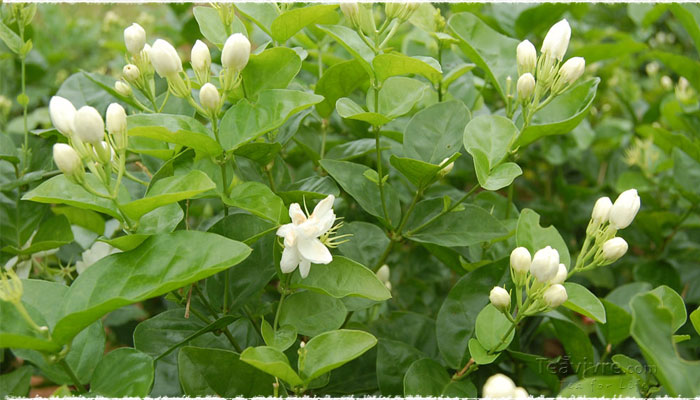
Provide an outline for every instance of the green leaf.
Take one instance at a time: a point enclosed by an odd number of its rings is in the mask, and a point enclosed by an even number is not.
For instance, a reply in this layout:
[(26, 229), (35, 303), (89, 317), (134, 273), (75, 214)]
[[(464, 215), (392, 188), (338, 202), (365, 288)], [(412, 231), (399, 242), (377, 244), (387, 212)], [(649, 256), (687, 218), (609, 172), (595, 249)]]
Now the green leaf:
[[(222, 49), (225, 42), (228, 37), (226, 27), (223, 23), (216, 9), (209, 7), (198, 6), (193, 8), (193, 13), (202, 34), (208, 41), (212, 43), (220, 49)], [(234, 15), (230, 28), (231, 33), (241, 33), (247, 36), (247, 33), (245, 27), (241, 21)]]
[(378, 113), (392, 120), (411, 111), (416, 104), (421, 100), (429, 86), (418, 80), (405, 77), (389, 77), (382, 85), (378, 95), (378, 107), (374, 104), (374, 96), (368, 92), (368, 108), (377, 110)]
[(244, 350), (240, 356), (240, 360), (251, 365), (260, 370), (283, 380), (294, 387), (300, 386), (304, 383), (297, 373), (292, 369), (286, 356), (279, 350), (275, 348), (266, 346), (260, 346), (258, 347), (250, 347)]
[(4, 23), (0, 21), (0, 38), (11, 51), (16, 54), (20, 54), (20, 50), (23, 45), (21, 38)]
[(243, 15), (253, 21), (257, 25), (266, 33), (271, 36), (272, 36), (270, 29), (273, 22), (279, 14), (277, 6), (271, 3), (263, 3), (243, 2), (241, 3), (236, 3), (235, 6)]
[(577, 85), (558, 96), (534, 115), (530, 125), (521, 132), (514, 146), (524, 147), (545, 136), (568, 134), (584, 119), (594, 100), (600, 80), (599, 78), (592, 78)]
[(489, 354), (488, 350), (483, 347), (479, 341), (475, 338), (471, 338), (468, 343), (469, 352), (475, 363), (479, 365), (485, 365), (493, 363), (500, 355), (499, 351), (493, 354)]
[(253, 103), (246, 99), (242, 99), (225, 113), (221, 121), (220, 132), (221, 145), (228, 151), (234, 150), (241, 145), (251, 141), (270, 131), (278, 128), (294, 114), (322, 101), (324, 97), (301, 91), (281, 89), (268, 89), (260, 92), (257, 101)]
[(577, 325), (567, 320), (559, 319), (551, 319), (551, 322), (556, 332), (556, 337), (561, 341), (573, 367), (580, 379), (583, 377), (586, 369), (595, 363), (595, 356), (593, 347), (587, 334)]
[(436, 321), (436, 327), (438, 346), (441, 354), (450, 368), (460, 369), (468, 362), (470, 355), (467, 346), (468, 339), (473, 336), (477, 315), (489, 302), (489, 291), (495, 286), (502, 286), (506, 280), (510, 278), (509, 262), (506, 258), (497, 262), (483, 266), (464, 275), (452, 288), (441, 306)]
[(636, 380), (631, 375), (616, 375), (614, 376), (598, 376), (586, 378), (571, 384), (560, 392), (556, 397), (577, 397), (600, 398), (627, 397), (641, 397), (638, 389)]
[(404, 375), (412, 363), (416, 360), (427, 356), (414, 347), (402, 341), (381, 338), (378, 343), (377, 347), (376, 366), (376, 378), (380, 391), (383, 396), (398, 395), (403, 395)]
[(192, 198), (199, 194), (215, 189), (216, 185), (204, 172), (197, 170), (193, 170), (184, 175), (163, 178), (150, 185), (145, 197), (122, 205), (121, 206), (122, 211), (129, 217), (135, 220), (139, 219), (144, 215), (160, 207), (183, 200)]
[(473, 244), (480, 243), (505, 236), (508, 232), (504, 225), (488, 212), (480, 207), (470, 204), (461, 205), (454, 210), (443, 215), (424, 228), (415, 233), (411, 232), (420, 226), (443, 209), (443, 199), (436, 198), (419, 202), (416, 206), (412, 215), (407, 224), (406, 237), (412, 240), (423, 243), (431, 243), (447, 247), (468, 246)]
[(414, 185), (419, 188), (428, 186), (436, 177), (438, 173), (442, 168), (440, 166), (409, 158), (397, 157), (395, 155), (391, 155), (390, 160), (391, 165), (395, 167), (400, 172)]
[(511, 120), (501, 116), (495, 115), (484, 115), (473, 118), (467, 125), (464, 130), (464, 145), (466, 150), (473, 155), (474, 149), (478, 149), (485, 155), (488, 162), (489, 170), (491, 170), (502, 162), (510, 150), (511, 143), (518, 134), (518, 130)]
[(631, 335), (639, 346), (648, 364), (655, 366), (654, 372), (656, 377), (670, 396), (694, 397), (700, 394), (700, 361), (688, 361), (680, 357), (673, 341), (674, 326), (675, 318), (672, 309), (667, 307), (663, 292), (652, 291), (634, 296), (630, 302), (632, 313)]
[(516, 231), (516, 240), (517, 246), (526, 247), (534, 257), (535, 252), (544, 247), (550, 246), (558, 251), (561, 263), (565, 264), (570, 270), (571, 262), (569, 252), (565, 242), (555, 227), (551, 226), (544, 228), (540, 226), (540, 216), (534, 211), (530, 209), (523, 209), (520, 214)]
[[(325, 295), (310, 291), (304, 291), (295, 293), (287, 297), (284, 302), (280, 311), (279, 320), (279, 326), (289, 325), (294, 326), (299, 334), (312, 337), (327, 331), (335, 330), (341, 327), (346, 317), (346, 309), (341, 300)], [(315, 264), (312, 269), (316, 267)]]
[[(66, 98), (77, 108), (87, 105), (94, 107), (103, 115), (110, 103), (118, 101), (118, 98), (114, 97), (110, 92), (106, 91), (95, 81), (99, 82), (99, 76), (95, 74), (87, 75), (83, 71), (72, 74), (64, 81), (55, 95)], [(112, 79), (105, 78), (113, 86)]]
[(16, 146), (9, 135), (5, 134), (0, 134), (0, 160), (5, 160), (13, 164), (18, 164), (20, 160), (19, 161), (19, 157)]
[(199, 397), (214, 396), (226, 398), (243, 397), (250, 398), (256, 396), (271, 396), (273, 392), (273, 377), (264, 373), (241, 360), (238, 354), (228, 350), (194, 347), (187, 346), (181, 349), (178, 357), (179, 375), (180, 382), (186, 395)]
[(264, 50), (261, 54), (251, 54), (249, 61), (245, 68), (242, 72), (243, 84), (247, 98), (253, 98), (263, 90), (270, 89), (285, 89), (298, 73), (301, 68), (302, 61), (297, 53), (293, 49), (282, 47), (276, 47)]
[(465, 127), (471, 118), (469, 109), (460, 101), (449, 101), (434, 104), (420, 111), (414, 115), (405, 127), (403, 145), (406, 156), (433, 164), (439, 164), (446, 158), (450, 157), (461, 150), (463, 134)]
[(368, 171), (373, 171), (369, 167), (359, 164), (349, 162), (324, 159), (320, 161), (321, 166), (334, 178), (346, 192), (352, 196), (365, 211), (385, 221), (387, 225), (392, 226), (398, 223), (401, 217), (401, 210), (398, 195), (392, 187), (387, 183), (384, 184), (384, 190), (387, 213), (387, 218), (384, 214), (378, 186), (377, 184), (367, 179), (364, 174)]
[(377, 78), (381, 83), (390, 77), (402, 75), (409, 75), (413, 74), (422, 76), (429, 80), (433, 85), (437, 85), (442, 77), (442, 70), (437, 60), (427, 57), (409, 56), (396, 52), (381, 54), (375, 57), (372, 62)]
[(516, 178), (522, 174), (521, 168), (515, 162), (505, 162), (498, 165), (494, 168), (490, 169), (487, 156), (480, 150), (475, 148), (472, 151), (473, 160), (478, 181), (481, 187), (487, 190), (494, 191), (509, 186)]
[(0, 398), (5, 399), (9, 397), (25, 397), (29, 394), (31, 378), (33, 373), (33, 367), (26, 365), (24, 365), (9, 373), (0, 375)]
[(506, 79), (509, 75), (515, 83), (518, 75), (515, 60), (516, 48), (519, 43), (518, 40), (502, 35), (494, 30), (476, 16), (469, 13), (459, 13), (453, 15), (448, 22), (449, 29), (460, 41), (459, 46), (466, 56), (480, 68), (484, 70), (486, 75), (502, 98), (506, 99)]
[(239, 147), (234, 151), (234, 155), (244, 157), (254, 161), (262, 165), (267, 165), (275, 158), (282, 148), (282, 144), (278, 143), (250, 142)]
[(317, 82), (314, 90), (316, 94), (322, 95), (325, 99), (315, 106), (317, 111), (322, 117), (327, 118), (335, 109), (337, 100), (352, 93), (355, 89), (365, 84), (370, 77), (359, 61), (354, 59), (337, 63), (325, 70), (320, 78)]
[(675, 147), (672, 154), (673, 160), (673, 173), (672, 178), (679, 191), (687, 198), (691, 201), (696, 202), (700, 201), (700, 161), (697, 161), (687, 154), (688, 149)]
[(313, 265), (307, 277), (302, 279), (298, 272), (294, 273), (292, 280), (292, 287), (308, 289), (337, 298), (342, 298), (348, 296), (355, 296), (377, 301), (382, 301), (391, 298), (391, 294), (384, 284), (378, 279), (374, 272), (362, 265), (345, 257), (335, 256), (332, 262), (327, 265)]
[(132, 348), (119, 348), (105, 355), (97, 366), (90, 385), (91, 394), (108, 397), (145, 397), (149, 394), (154, 378), (154, 360), (148, 355)]
[[(79, 185), (72, 182), (65, 177), (62, 173), (42, 183), (37, 187), (24, 195), (21, 199), (43, 203), (63, 204), (95, 211), (107, 214), (118, 219), (122, 218), (118, 210), (112, 201), (92, 194), (88, 192)], [(96, 191), (106, 195), (108, 194), (99, 179), (91, 174), (86, 174), (85, 178), (87, 183), (93, 187)], [(125, 188), (121, 185), (118, 197), (119, 203), (125, 203), (130, 200)]]
[(356, 59), (365, 70), (370, 77), (374, 76), (372, 65), (372, 61), (374, 57), (374, 51), (365, 43), (354, 29), (339, 25), (318, 25), (319, 28), (335, 40)]
[(695, 44), (696, 50), (700, 55), (700, 7), (696, 4), (689, 3), (685, 4), (669, 4), (669, 9), (684, 27), (692, 39)]
[(335, 104), (336, 110), (341, 117), (366, 122), (374, 126), (378, 126), (386, 124), (391, 121), (391, 119), (377, 112), (368, 112), (352, 100), (346, 97), (344, 97), (337, 100)]
[[(241, 243), (214, 234), (194, 231), (178, 231), (173, 233), (155, 235), (146, 240), (142, 245), (131, 251), (112, 255), (102, 259), (93, 265), (77, 278), (69, 289), (63, 306), (62, 317), (52, 332), (53, 342), (60, 344), (66, 343), (85, 327), (108, 312), (129, 304), (155, 297), (204, 278), (239, 263), (249, 255), (251, 249)], [(197, 252), (190, 251), (197, 247)]]
[(631, 315), (622, 308), (607, 300), (601, 298), (601, 302), (605, 308), (607, 323), (598, 326), (607, 342), (612, 344), (614, 346), (622, 342), (630, 336)]
[(373, 266), (376, 260), (380, 259), (382, 253), (389, 243), (389, 239), (381, 228), (374, 224), (365, 222), (355, 221), (343, 225), (338, 232), (339, 235), (351, 234), (350, 240), (338, 246), (338, 250), (345, 256), (364, 265), (368, 265)]
[(59, 207), (52, 207), (51, 210), (54, 214), (65, 216), (71, 224), (80, 226), (100, 235), (102, 235), (105, 231), (105, 222), (102, 216), (90, 210), (67, 206), (63, 207), (57, 206)]
[(700, 335), (700, 308), (698, 308), (690, 314), (690, 320), (696, 332)]
[(307, 178), (301, 179), (291, 183), (278, 191), (278, 195), (287, 203), (294, 203), (292, 202), (302, 203), (306, 200), (322, 199), (331, 194), (335, 196), (339, 195), (340, 191), (332, 178), (325, 176), (313, 176)]
[(284, 223), (288, 221), (288, 213), (283, 201), (268, 187), (262, 183), (254, 182), (246, 182), (234, 187), (231, 191), (229, 197), (223, 200), (226, 204), (243, 209), (250, 212), (255, 215), (279, 224)]
[(661, 300), (661, 305), (671, 313), (672, 317), (671, 328), (674, 333), (685, 324), (687, 317), (685, 302), (681, 296), (672, 289), (665, 285), (663, 286), (659, 286), (650, 292), (653, 293)]
[(273, 347), (281, 351), (285, 351), (295, 343), (297, 336), (296, 329), (290, 325), (280, 326), (277, 331), (274, 331), (271, 325), (267, 321), (263, 319), (261, 323), (261, 334), (267, 346)]
[(280, 42), (284, 42), (291, 38), (298, 32), (308, 25), (319, 24), (334, 24), (338, 22), (339, 18), (338, 14), (335, 10), (337, 5), (328, 5), (321, 4), (302, 7), (284, 12), (274, 19), (271, 25), (270, 30), (273, 38)]
[(449, 397), (474, 398), (477, 394), (475, 386), (469, 380), (453, 381), (443, 366), (434, 360), (429, 358), (422, 358), (412, 363), (406, 372), (403, 381), (403, 396), (410, 396), (433, 397)]
[(300, 374), (306, 383), (360, 356), (376, 345), (377, 339), (369, 333), (363, 331), (343, 329), (327, 332), (314, 337), (308, 341), (304, 349), (305, 355), (303, 363), (300, 357), (299, 368)]
[[(491, 352), (501, 351), (508, 347), (514, 336), (515, 330), (510, 330), (512, 324), (502, 312), (495, 308), (492, 304), (488, 304), (480, 311), (476, 319), (475, 334), (477, 339), (484, 349)], [(506, 332), (509, 335), (505, 336)]]
[(21, 248), (13, 246), (5, 246), (2, 251), (17, 255), (30, 255), (42, 251), (57, 248), (65, 244), (72, 242), (74, 238), (69, 221), (65, 216), (57, 215), (43, 221), (36, 233), (32, 238), (29, 246)]
[(602, 324), (606, 324), (606, 315), (604, 306), (598, 298), (585, 287), (573, 282), (562, 283), (566, 290), (568, 299), (562, 306), (589, 317)]
[(215, 156), (221, 154), (223, 150), (214, 138), (210, 131), (194, 118), (182, 115), (158, 114), (138, 114), (127, 117), (128, 131), (128, 135), (132, 137), (140, 137), (186, 146), (192, 148), (197, 152), (198, 156)]

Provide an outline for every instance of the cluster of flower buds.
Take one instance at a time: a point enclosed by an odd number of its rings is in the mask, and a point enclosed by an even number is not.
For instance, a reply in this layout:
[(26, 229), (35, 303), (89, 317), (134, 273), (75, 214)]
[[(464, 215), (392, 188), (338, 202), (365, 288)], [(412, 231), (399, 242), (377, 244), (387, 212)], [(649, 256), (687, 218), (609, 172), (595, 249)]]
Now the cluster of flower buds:
[(125, 97), (130, 97), (133, 93), (131, 86), (132, 85), (142, 92), (149, 100), (154, 101), (155, 95), (154, 71), (150, 61), (150, 56), (151, 46), (146, 43), (146, 33), (143, 27), (136, 23), (134, 23), (124, 30), (124, 41), (128, 53), (127, 58), (127, 63), (122, 70), (122, 80), (115, 82), (114, 88), (116, 92)]
[[(49, 112), (51, 120), (55, 128), (68, 139), (68, 144), (62, 143), (55, 144), (53, 148), (53, 157), (58, 168), (72, 181), (79, 184), (84, 184), (84, 162), (87, 162), (88, 168), (102, 178), (105, 183), (109, 183), (109, 176), (112, 170), (119, 168), (119, 163), (115, 159), (115, 152), (122, 158), (128, 145), (126, 113), (122, 106), (116, 103), (110, 104), (107, 110), (107, 118), (106, 129), (109, 134), (105, 136), (105, 123), (100, 114), (94, 107), (84, 106), (77, 110), (69, 100), (55, 95), (49, 102)], [(103, 166), (100, 171), (96, 166)]]
[[(546, 35), (540, 50), (541, 54), (538, 58), (535, 46), (528, 40), (523, 41), (516, 47), (516, 56), (518, 73), (519, 77), (516, 86), (518, 98), (523, 107), (525, 117), (529, 118), (535, 111), (545, 105), (555, 96), (565, 91), (581, 77), (585, 68), (585, 60), (581, 57), (574, 57), (561, 64), (569, 44), (571, 33), (571, 28), (565, 18), (552, 26)], [(540, 103), (549, 92), (549, 98), (540, 104)], [(532, 110), (528, 115), (528, 110)]]
[(384, 264), (377, 270), (376, 275), (379, 280), (386, 286), (389, 291), (391, 291), (392, 287), (390, 280), (390, 269), (388, 265)]
[(385, 5), (385, 14), (387, 19), (392, 19), (396, 18), (402, 21), (408, 20), (411, 16), (417, 9), (420, 5), (420, 3), (402, 2), (386, 2)]
[(499, 373), (494, 375), (493, 375), (486, 380), (482, 389), (482, 398), (493, 399), (509, 398), (510, 399), (522, 399), (530, 397), (527, 391), (521, 387), (516, 387), (515, 383), (507, 376)]

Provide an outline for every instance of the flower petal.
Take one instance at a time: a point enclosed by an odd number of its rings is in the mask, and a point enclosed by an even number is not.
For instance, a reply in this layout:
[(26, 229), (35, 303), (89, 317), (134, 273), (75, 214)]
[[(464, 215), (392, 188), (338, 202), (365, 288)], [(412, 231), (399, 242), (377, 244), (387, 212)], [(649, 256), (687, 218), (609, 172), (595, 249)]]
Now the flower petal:
[(294, 226), (292, 223), (291, 223), (280, 226), (276, 232), (277, 237), (278, 236), (283, 237), (287, 236)]
[(329, 264), (332, 260), (332, 256), (326, 246), (321, 243), (321, 241), (315, 238), (300, 240), (298, 242), (298, 248), (299, 252), (303, 258), (308, 260), (313, 263), (320, 264)]
[(298, 225), (306, 221), (307, 219), (306, 215), (305, 215), (300, 206), (298, 203), (292, 203), (289, 208), (289, 215), (294, 225)]
[(321, 217), (329, 211), (331, 211), (334, 203), (335, 197), (332, 195), (328, 195), (325, 199), (321, 200), (316, 206), (311, 214), (319, 218)]
[(333, 225), (335, 221), (336, 217), (332, 209), (325, 214), (319, 219), (315, 222), (318, 224), (319, 233), (317, 234), (321, 235), (325, 234)]
[(298, 251), (295, 247), (285, 247), (283, 251), (280, 263), (280, 268), (283, 273), (289, 273), (294, 271), (301, 261), (301, 257)]
[(310, 265), (311, 265), (310, 261), (306, 260), (302, 260), (299, 265), (299, 268), (300, 274), (302, 278), (306, 278), (308, 276), (310, 269)]

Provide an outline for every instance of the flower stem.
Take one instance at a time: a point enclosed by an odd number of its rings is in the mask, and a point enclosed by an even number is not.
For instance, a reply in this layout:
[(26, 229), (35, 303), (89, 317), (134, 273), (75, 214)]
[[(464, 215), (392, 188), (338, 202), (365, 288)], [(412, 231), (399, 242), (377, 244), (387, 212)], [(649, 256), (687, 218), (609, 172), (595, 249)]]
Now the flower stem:
[(455, 209), (457, 206), (463, 202), (472, 194), (478, 189), (479, 185), (474, 185), (465, 195), (447, 209), (442, 211), (424, 223), (417, 227), (407, 232), (406, 235), (410, 236), (410, 235), (414, 234), (428, 226), (434, 222), (439, 218)]
[(279, 318), (282, 306), (287, 294), (287, 288), (288, 288), (292, 273), (288, 274), (285, 280), (285, 283), (282, 288), (282, 291), (280, 299), (275, 316), (273, 324), (273, 331), (275, 331), (276, 332), (278, 325)]

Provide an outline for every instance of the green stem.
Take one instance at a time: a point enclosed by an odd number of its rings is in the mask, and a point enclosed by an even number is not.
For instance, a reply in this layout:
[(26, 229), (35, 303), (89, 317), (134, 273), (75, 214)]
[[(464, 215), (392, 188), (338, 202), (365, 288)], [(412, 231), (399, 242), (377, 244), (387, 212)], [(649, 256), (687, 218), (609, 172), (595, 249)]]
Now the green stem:
[(416, 192), (411, 202), (398, 227), (396, 231), (397, 234), (400, 238), (401, 233), (411, 214), (412, 213), (417, 202), (422, 195), (423, 191), (423, 188), (419, 188)]
[(126, 178), (127, 178), (144, 186), (148, 187), (149, 183), (140, 179), (136, 177), (128, 171), (126, 169), (124, 172)]
[(273, 325), (273, 331), (275, 331), (276, 332), (278, 325), (279, 318), (282, 306), (287, 294), (287, 288), (288, 288), (292, 273), (288, 274), (285, 280), (285, 284), (283, 285), (282, 290), (280, 301), (279, 301), (274, 320)]
[(417, 227), (407, 232), (406, 235), (410, 235), (414, 234), (423, 229), (434, 222), (439, 218), (455, 209), (457, 206), (463, 202), (472, 194), (478, 189), (479, 185), (474, 185), (466, 194), (451, 206), (447, 209), (442, 211), (424, 223)]
[(66, 361), (65, 359), (60, 359), (59, 364), (69, 376), (74, 383), (74, 386), (82, 393), (86, 393), (87, 391), (85, 387), (80, 381), (70, 366)]
[(488, 354), (492, 354), (496, 352), (498, 348), (502, 346), (506, 341), (508, 337), (515, 328), (520, 319), (522, 314), (517, 317), (515, 321), (511, 321), (511, 325), (510, 327), (502, 337), (498, 344), (492, 349), (487, 352)]
[(508, 189), (508, 195), (506, 208), (505, 213), (505, 219), (508, 219), (510, 215), (511, 207), (512, 209), (513, 199), (514, 185), (512, 182)]
[(401, 24), (400, 20), (394, 24), (385, 38), (378, 47), (379, 50), (383, 49), (388, 42), (396, 33)]
[[(385, 219), (391, 227), (391, 221), (388, 215), (384, 191), (384, 184), (382, 162), (380, 142), (379, 138), (380, 136), (380, 130), (379, 126), (374, 126), (375, 134), (375, 142), (377, 163), (378, 183), (383, 213)], [(375, 103), (375, 107), (378, 107), (378, 103)], [(379, 92), (375, 89), (375, 93)]]
[(118, 156), (120, 164), (112, 195), (113, 198), (116, 198), (118, 193), (119, 188), (125, 171), (126, 159), (126, 150), (121, 150)]
[(375, 272), (384, 264), (390, 253), (392, 248), (395, 241), (396, 240), (390, 240), (381, 256), (380, 257), (378, 261), (375, 265), (373, 269)]

